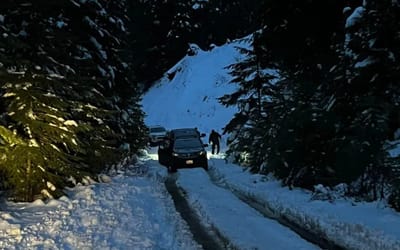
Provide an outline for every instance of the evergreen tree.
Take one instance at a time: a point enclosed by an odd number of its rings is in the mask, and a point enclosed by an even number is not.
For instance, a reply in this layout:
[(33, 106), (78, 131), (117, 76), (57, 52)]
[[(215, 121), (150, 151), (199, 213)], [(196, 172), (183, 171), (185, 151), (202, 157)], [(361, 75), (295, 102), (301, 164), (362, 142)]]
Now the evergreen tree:
[[(394, 131), (399, 128), (398, 90), (396, 86), (398, 75), (398, 38), (395, 34), (398, 27), (399, 6), (391, 1), (364, 1), (364, 6), (357, 8), (347, 21), (345, 43), (340, 41), (345, 38), (341, 11), (344, 3), (328, 2), (331, 8), (316, 1), (264, 1), (264, 28), (261, 33), (255, 40), (254, 52), (257, 56), (257, 69), (245, 63), (235, 65), (232, 72), (235, 82), (239, 83), (239, 90), (220, 99), (225, 105), (239, 105), (240, 111), (225, 129), (236, 136), (230, 146), (231, 154), (249, 153), (254, 162), (256, 171), (262, 166), (283, 180), (284, 184), (311, 188), (316, 184), (334, 185), (344, 182), (355, 185), (350, 191), (358, 195), (374, 199), (384, 196), (383, 183), (396, 183), (397, 178), (392, 170), (394, 164), (388, 164), (387, 157), (383, 146), (386, 140), (394, 137)], [(251, 74), (271, 68), (279, 70), (279, 80), (272, 85), (263, 86), (268, 80), (261, 80), (258, 86), (262, 86), (261, 105), (257, 105), (257, 85), (245, 84)], [(392, 204), (398, 204), (398, 185), (393, 184)], [(256, 146), (249, 146), (254, 139)], [(255, 111), (261, 109), (261, 115)], [(345, 14), (350, 8), (345, 8)]]
[(114, 3), (107, 1), (89, 1), (77, 2), (64, 0), (51, 3), (40, 1), (7, 1), (1, 5), (0, 13), (4, 13), (4, 22), (0, 25), (5, 38), (0, 41), (0, 58), (3, 68), (1, 75), (2, 97), (1, 149), (6, 155), (0, 163), (1, 172), (5, 174), (4, 183), (13, 191), (15, 199), (29, 201), (39, 195), (56, 197), (62, 194), (62, 189), (73, 177), (78, 181), (86, 175), (95, 175), (126, 155), (136, 153), (145, 143), (145, 131), (143, 121), (143, 114), (138, 104), (141, 93), (129, 72), (130, 64), (123, 60), (122, 54), (127, 54), (126, 30), (124, 25), (126, 9), (125, 1)]
[(263, 1), (251, 0), (244, 1), (242, 0), (220, 1), (222, 0), (209, 0), (207, 6), (209, 13), (204, 25), (209, 35), (207, 40), (207, 44), (213, 43), (218, 44), (223, 44), (229, 39), (233, 39), (243, 37), (253, 32), (259, 28), (261, 20), (259, 12), (262, 8), (261, 3)]
[(85, 152), (77, 135), (79, 131), (90, 132), (89, 126), (80, 124), (73, 120), (68, 111), (80, 103), (65, 101), (62, 95), (63, 81), (25, 72), (10, 72), (7, 78), (4, 73), (3, 79), (10, 79), (3, 82), (3, 94), (6, 111), (5, 119), (9, 122), (2, 126), (1, 138), (2, 143), (1, 150), (4, 154), (0, 164), (2, 171), (8, 175), (6, 182), (13, 190), (15, 200), (32, 201), (36, 195), (41, 194), (45, 197), (61, 196), (63, 187), (68, 184), (68, 178), (81, 178), (89, 171), (81, 162), (81, 158), (75, 155)]
[(150, 0), (148, 1), (130, 1), (129, 6), (129, 15), (133, 21), (130, 25), (131, 35), (130, 33), (131, 49), (135, 52), (135, 56), (132, 60), (133, 64), (133, 69), (138, 80), (144, 82), (144, 86), (145, 90), (150, 87), (150, 83), (161, 77), (163, 73), (185, 54), (186, 48), (182, 47), (170, 54), (166, 54), (167, 46), (167, 36), (170, 30), (175, 13), (175, 1), (164, 1)]
[(228, 155), (234, 155), (237, 162), (249, 166), (253, 166), (252, 171), (257, 172), (265, 159), (264, 151), (267, 146), (262, 139), (263, 132), (259, 125), (268, 117), (267, 110), (268, 107), (276, 96), (276, 87), (272, 83), (276, 76), (273, 70), (265, 70), (260, 63), (262, 54), (258, 46), (253, 43), (259, 40), (254, 39), (252, 43), (254, 49), (241, 48), (237, 48), (246, 58), (240, 62), (229, 66), (232, 77), (231, 83), (239, 85), (238, 89), (233, 93), (224, 95), (219, 99), (221, 103), (227, 106), (236, 105), (239, 107), (239, 113), (235, 114), (234, 118), (225, 126), (224, 133), (233, 133), (233, 137), (228, 141), (229, 148)]
[[(260, 164), (267, 165), (267, 171), (271, 172), (283, 179), (285, 184), (311, 187), (317, 178), (322, 179), (329, 175), (330, 167), (327, 156), (330, 149), (324, 143), (324, 139), (330, 140), (334, 132), (332, 120), (333, 115), (324, 110), (325, 100), (330, 100), (322, 88), (328, 77), (329, 70), (338, 60), (331, 42), (340, 37), (340, 21), (341, 6), (333, 1), (329, 2), (329, 7), (316, 1), (263, 1), (263, 21), (264, 27), (256, 38), (254, 48), (258, 56), (258, 64), (260, 70), (275, 69), (280, 73), (279, 80), (272, 86), (262, 86), (261, 90), (264, 102), (260, 106), (264, 108), (265, 115), (252, 126), (252, 136), (262, 143), (254, 143), (263, 147), (254, 147), (253, 154), (260, 156), (264, 159), (259, 161), (256, 169), (260, 168)], [(244, 88), (242, 95), (250, 96), (254, 88)], [(264, 85), (268, 81), (260, 80)], [(249, 67), (250, 72), (257, 72)]]
[(349, 152), (356, 164), (347, 167), (351, 169), (357, 166), (363, 174), (353, 192), (360, 193), (370, 199), (374, 199), (384, 196), (383, 189), (383, 183), (391, 183), (395, 178), (391, 171), (391, 165), (385, 164), (387, 157), (384, 148), (385, 141), (392, 138), (395, 131), (399, 126), (398, 120), (399, 114), (399, 91), (397, 87), (399, 79), (399, 39), (396, 34), (400, 26), (399, 19), (400, 9), (397, 3), (390, 1), (364, 1), (364, 4), (355, 8), (347, 20), (346, 27), (347, 32), (344, 50), (343, 61), (344, 68), (338, 68), (345, 77), (337, 80), (335, 84), (336, 88), (332, 91), (338, 98), (335, 110), (342, 118), (341, 129), (348, 138), (342, 141), (347, 144), (353, 145), (351, 149), (353, 153)]
[(336, 51), (332, 46), (343, 38), (343, 25), (342, 10), (344, 6), (344, 1), (328, 1), (322, 2), (314, 0), (310, 1), (298, 1), (286, 0), (282, 1), (268, 0), (262, 2), (261, 14), (263, 28), (262, 44), (268, 51), (265, 60), (281, 63), (281, 69), (294, 76), (301, 77), (305, 80), (316, 82), (321, 82), (320, 76), (329, 69), (323, 67), (337, 63)]

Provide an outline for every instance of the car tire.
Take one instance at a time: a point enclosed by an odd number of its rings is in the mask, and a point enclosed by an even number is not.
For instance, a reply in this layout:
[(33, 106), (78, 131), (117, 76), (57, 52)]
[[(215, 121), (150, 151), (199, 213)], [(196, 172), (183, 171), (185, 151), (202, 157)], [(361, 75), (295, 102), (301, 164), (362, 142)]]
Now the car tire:
[(170, 166), (169, 168), (168, 166), (168, 170), (171, 174), (172, 173), (178, 172), (177, 171), (176, 167)]
[(202, 164), (201, 165), (204, 170), (208, 171), (209, 167), (208, 169), (208, 160), (209, 159), (205, 158), (202, 160)]
[(208, 171), (209, 167), (208, 169), (208, 163), (207, 160), (203, 166), (203, 169), (206, 171)]

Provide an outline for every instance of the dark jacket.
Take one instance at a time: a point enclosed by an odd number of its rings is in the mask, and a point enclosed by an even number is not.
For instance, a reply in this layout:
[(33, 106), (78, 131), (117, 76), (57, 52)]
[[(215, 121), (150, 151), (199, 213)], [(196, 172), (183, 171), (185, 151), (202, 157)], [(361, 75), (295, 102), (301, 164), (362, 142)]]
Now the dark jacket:
[(221, 135), (217, 132), (216, 131), (212, 131), (210, 134), (209, 139), (209, 143), (213, 142), (211, 143), (215, 144), (219, 144), (219, 140), (221, 139)]

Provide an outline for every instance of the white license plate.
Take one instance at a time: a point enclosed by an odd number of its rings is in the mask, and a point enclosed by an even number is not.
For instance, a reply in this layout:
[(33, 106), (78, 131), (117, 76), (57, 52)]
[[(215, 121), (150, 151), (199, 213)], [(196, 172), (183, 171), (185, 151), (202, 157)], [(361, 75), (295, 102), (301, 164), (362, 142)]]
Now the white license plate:
[(193, 160), (186, 160), (186, 164), (193, 164)]

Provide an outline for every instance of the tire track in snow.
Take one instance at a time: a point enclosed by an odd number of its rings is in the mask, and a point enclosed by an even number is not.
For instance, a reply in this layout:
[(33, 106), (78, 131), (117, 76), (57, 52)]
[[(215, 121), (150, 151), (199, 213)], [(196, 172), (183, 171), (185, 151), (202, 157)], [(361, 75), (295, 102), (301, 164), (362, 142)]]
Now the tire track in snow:
[(180, 170), (177, 185), (184, 190), (188, 198), (190, 206), (195, 209), (205, 223), (212, 225), (226, 238), (230, 241), (229, 249), (278, 249), (282, 250), (293, 249), (301, 249), (305, 250), (314, 249), (319, 249), (319, 247), (305, 240), (288, 228), (283, 226), (274, 220), (266, 218), (256, 210), (236, 197), (231, 191), (216, 185), (211, 181), (209, 175), (201, 169)]
[(187, 223), (193, 235), (195, 240), (206, 250), (210, 249), (211, 250), (227, 249), (226, 246), (229, 245), (227, 240), (222, 237), (215, 229), (208, 229), (202, 224), (201, 220), (189, 204), (182, 193), (182, 189), (181, 191), (176, 184), (177, 174), (172, 174), (166, 178), (165, 184), (167, 189), (174, 201), (175, 207), (182, 217)]

